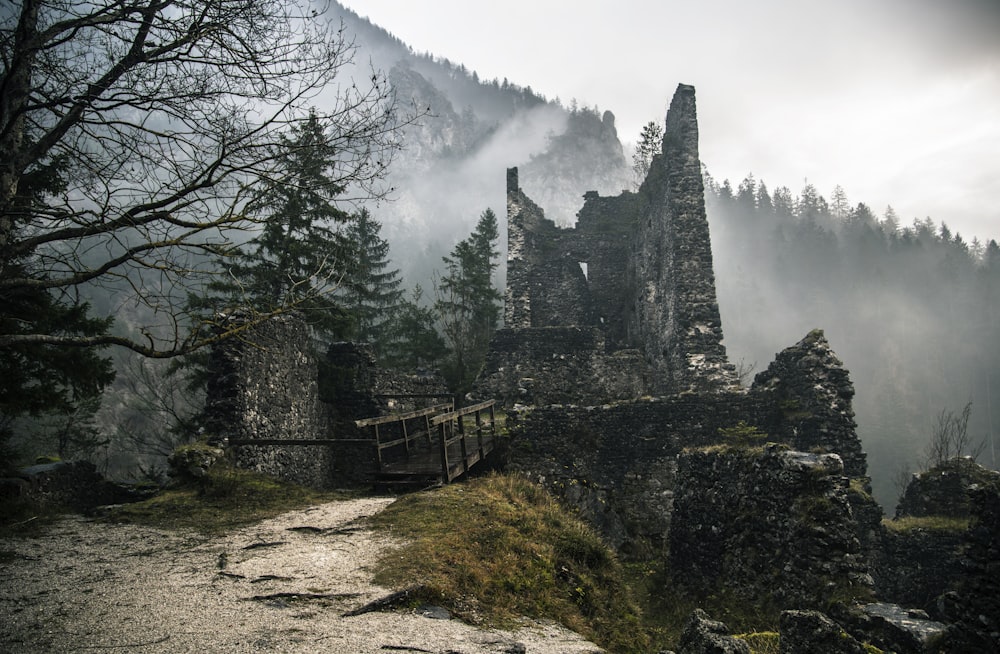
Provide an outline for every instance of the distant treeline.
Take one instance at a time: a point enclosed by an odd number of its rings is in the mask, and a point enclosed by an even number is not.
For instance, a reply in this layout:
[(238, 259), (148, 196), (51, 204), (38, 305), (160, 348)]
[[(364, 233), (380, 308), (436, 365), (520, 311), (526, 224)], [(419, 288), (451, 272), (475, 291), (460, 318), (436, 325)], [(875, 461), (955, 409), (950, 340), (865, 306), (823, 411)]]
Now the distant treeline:
[(720, 304), (730, 358), (765, 367), (775, 353), (817, 326), (825, 329), (831, 343), (851, 373), (856, 388), (855, 409), (877, 495), (890, 509), (896, 498), (892, 478), (921, 467), (934, 418), (943, 410), (958, 412), (972, 401), (969, 431), (974, 441), (986, 443), (979, 462), (996, 468), (1000, 421), (1000, 247), (995, 240), (967, 239), (929, 218), (904, 225), (890, 206), (879, 216), (864, 203), (849, 204), (846, 192), (838, 185), (828, 201), (809, 183), (795, 196), (786, 186), (770, 190), (750, 174), (734, 191), (728, 181), (719, 183), (706, 175), (706, 198), (713, 237)]

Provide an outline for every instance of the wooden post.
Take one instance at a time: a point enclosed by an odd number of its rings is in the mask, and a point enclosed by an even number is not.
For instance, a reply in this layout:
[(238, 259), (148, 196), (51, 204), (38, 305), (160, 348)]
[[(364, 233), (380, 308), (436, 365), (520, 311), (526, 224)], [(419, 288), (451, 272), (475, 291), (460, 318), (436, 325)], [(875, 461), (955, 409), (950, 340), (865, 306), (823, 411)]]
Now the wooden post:
[(469, 466), (467, 447), (467, 435), (464, 428), (463, 415), (458, 415), (458, 427), (460, 450), (462, 459), (463, 471), (468, 474)]
[(374, 429), (375, 443), (375, 447), (377, 455), (377, 460), (379, 474), (380, 473), (384, 472), (383, 468), (382, 451), (379, 440), (379, 426), (377, 423), (373, 425)]
[(476, 414), (476, 425), (477, 441), (479, 456), (479, 460), (485, 459), (485, 455), (483, 447), (483, 428), (481, 416), (481, 412), (477, 409)]
[(446, 483), (450, 483), (451, 479), (447, 448), (447, 422), (445, 421), (439, 423), (439, 431), (440, 451), (444, 480)]

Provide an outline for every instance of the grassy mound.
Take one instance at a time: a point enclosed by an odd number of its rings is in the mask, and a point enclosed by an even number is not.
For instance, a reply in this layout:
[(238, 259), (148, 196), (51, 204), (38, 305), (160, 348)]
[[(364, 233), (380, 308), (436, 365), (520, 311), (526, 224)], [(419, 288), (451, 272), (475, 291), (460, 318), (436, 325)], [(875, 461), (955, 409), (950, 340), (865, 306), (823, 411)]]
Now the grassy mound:
[(479, 624), (510, 626), (520, 616), (554, 620), (615, 652), (646, 652), (650, 643), (639, 625), (638, 610), (626, 587), (618, 559), (589, 526), (566, 512), (542, 487), (515, 476), (495, 475), (404, 497), (374, 517), (373, 524), (405, 539), (410, 543), (381, 560), (375, 581), (391, 585), (421, 584), (426, 600), (442, 604), (464, 619)]
[(222, 461), (209, 468), (205, 477), (187, 482), (182, 486), (166, 490), (145, 501), (118, 507), (107, 518), (112, 521), (140, 524), (168, 529), (191, 529), (209, 535), (217, 534), (315, 504), (349, 497), (343, 493), (323, 492), (281, 481), (265, 475), (235, 468)]

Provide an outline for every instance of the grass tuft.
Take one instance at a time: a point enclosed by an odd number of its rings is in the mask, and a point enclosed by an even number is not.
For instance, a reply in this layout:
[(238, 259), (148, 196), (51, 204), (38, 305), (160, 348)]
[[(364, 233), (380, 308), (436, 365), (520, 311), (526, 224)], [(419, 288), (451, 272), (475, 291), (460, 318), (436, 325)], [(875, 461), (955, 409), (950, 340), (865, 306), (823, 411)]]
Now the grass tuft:
[(923, 517), (906, 517), (895, 519), (883, 518), (882, 523), (885, 528), (894, 533), (909, 533), (916, 530), (932, 531), (963, 532), (969, 527), (970, 521), (969, 517), (937, 516), (925, 516)]
[(375, 581), (388, 585), (420, 584), (435, 602), (441, 603), (465, 620), (478, 624), (512, 626), (520, 616), (554, 620), (615, 652), (648, 652), (649, 641), (639, 626), (639, 612), (626, 587), (621, 566), (616, 557), (591, 528), (562, 508), (542, 487), (517, 476), (493, 475), (402, 498), (373, 518), (373, 524), (407, 540), (407, 544), (380, 560)]
[(233, 467), (227, 463), (219, 462), (208, 469), (206, 476), (198, 480), (185, 482), (182, 486), (166, 490), (145, 501), (118, 507), (106, 517), (109, 521), (139, 524), (173, 530), (185, 529), (197, 531), (207, 535), (221, 534), (230, 530), (315, 504), (349, 497), (343, 493), (324, 492), (281, 481), (269, 476)]

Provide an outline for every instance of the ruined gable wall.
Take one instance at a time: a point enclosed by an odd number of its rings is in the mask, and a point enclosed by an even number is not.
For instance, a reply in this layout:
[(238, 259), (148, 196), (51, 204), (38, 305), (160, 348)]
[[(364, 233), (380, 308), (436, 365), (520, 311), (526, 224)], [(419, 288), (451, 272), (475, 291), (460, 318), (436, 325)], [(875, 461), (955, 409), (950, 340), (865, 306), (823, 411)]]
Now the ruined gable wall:
[[(317, 439), (328, 433), (329, 415), (319, 397), (316, 359), (311, 352), (311, 340), (306, 324), (294, 316), (282, 316), (263, 323), (239, 338), (229, 339), (213, 348), (210, 364), (210, 379), (206, 406), (207, 426), (212, 436), (238, 441), (258, 439)], [(317, 487), (326, 487), (330, 484), (333, 455), (328, 447), (294, 445), (236, 446), (236, 463), (241, 467), (266, 473), (286, 480)]]
[(704, 192), (698, 148), (698, 131), (694, 87), (679, 84), (667, 113), (662, 154), (654, 158), (648, 176), (639, 192), (649, 204), (639, 220), (631, 263), (633, 308), (629, 330), (641, 344), (656, 373), (655, 382), (660, 392), (731, 389), (736, 386), (734, 368), (727, 361), (715, 289), (711, 244), (704, 203)]
[(573, 233), (571, 250), (579, 261), (586, 262), (588, 270), (588, 283), (598, 323), (605, 332), (608, 350), (635, 347), (628, 340), (627, 323), (631, 294), (627, 263), (631, 255), (631, 240), (636, 228), (640, 203), (637, 194), (626, 192), (616, 197), (603, 197), (594, 192), (586, 193), (584, 204), (577, 215), (578, 221)]
[(817, 329), (812, 331), (796, 344), (780, 352), (766, 370), (756, 376), (751, 390), (770, 394), (776, 407), (785, 417), (775, 437), (799, 450), (810, 451), (836, 452), (842, 457), (848, 477), (863, 477), (867, 475), (866, 455), (857, 436), (852, 401), (855, 391), (848, 372), (832, 349), (822, 330)]
[[(602, 317), (610, 312), (606, 305), (609, 298), (621, 298), (623, 276), (616, 271), (622, 268), (626, 238), (622, 235), (606, 235), (599, 239), (582, 237), (575, 228), (560, 228), (544, 216), (544, 211), (528, 198), (518, 186), (518, 172), (514, 167), (507, 171), (508, 234), (507, 285), (505, 292), (505, 328), (600, 325)], [(606, 280), (608, 268), (614, 268), (617, 284), (611, 284)], [(580, 263), (586, 263), (587, 273)]]

